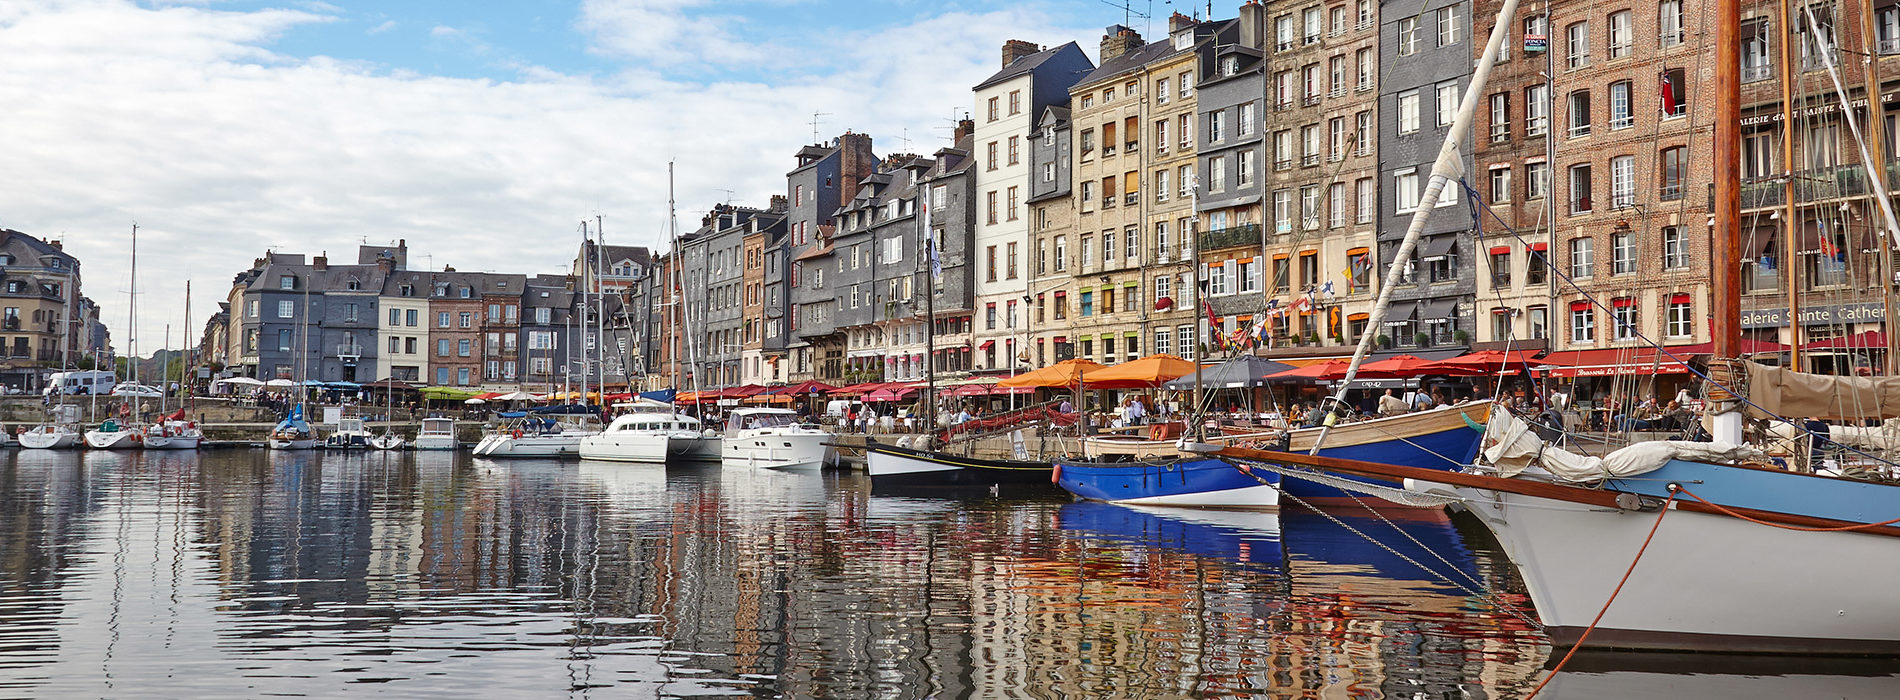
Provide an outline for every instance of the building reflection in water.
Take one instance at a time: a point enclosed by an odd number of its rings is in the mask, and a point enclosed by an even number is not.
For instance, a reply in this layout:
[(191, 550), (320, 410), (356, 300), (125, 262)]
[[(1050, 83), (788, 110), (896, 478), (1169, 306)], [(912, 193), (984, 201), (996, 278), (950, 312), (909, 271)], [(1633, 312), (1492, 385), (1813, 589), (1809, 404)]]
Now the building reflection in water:
[(18, 453), (0, 471), (0, 687), (40, 695), (111, 695), (130, 687), (205, 697), (341, 693), (367, 682), (397, 693), (547, 694), (609, 688), (636, 696), (687, 697), (732, 693), (817, 698), (1517, 697), (1540, 678), (1548, 650), (1502, 560), (1435, 511), (1332, 514), (1392, 548), (1372, 545), (1320, 514), (1157, 510), (1057, 500), (967, 501), (872, 495), (863, 477), (708, 467), (679, 469), (552, 461), (494, 462), (444, 454), (272, 453), (236, 450), (179, 455)]

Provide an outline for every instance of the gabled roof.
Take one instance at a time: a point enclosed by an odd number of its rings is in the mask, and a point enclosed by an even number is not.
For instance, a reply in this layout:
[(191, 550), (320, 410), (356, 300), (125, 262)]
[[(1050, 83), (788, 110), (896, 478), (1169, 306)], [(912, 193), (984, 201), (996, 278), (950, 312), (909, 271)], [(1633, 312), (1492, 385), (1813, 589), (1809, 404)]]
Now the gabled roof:
[(976, 85), (973, 89), (980, 90), (991, 85), (1028, 74), (1047, 61), (1065, 50), (1072, 48), (1077, 51), (1082, 50), (1072, 41), (1067, 43), (1019, 58), (988, 78)]

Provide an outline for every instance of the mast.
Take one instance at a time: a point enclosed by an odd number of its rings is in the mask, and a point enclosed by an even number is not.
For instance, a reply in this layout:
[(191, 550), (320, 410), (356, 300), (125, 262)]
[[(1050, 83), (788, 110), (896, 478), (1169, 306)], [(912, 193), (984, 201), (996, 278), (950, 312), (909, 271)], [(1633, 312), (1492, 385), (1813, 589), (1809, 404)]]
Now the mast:
[(580, 306), (583, 315), (579, 322), (582, 334), (581, 353), (583, 367), (579, 397), (583, 406), (588, 404), (589, 377), (592, 371), (591, 356), (589, 352), (590, 336), (590, 326), (587, 316), (591, 310), (591, 292), (593, 287), (599, 283), (598, 277), (593, 272), (591, 260), (596, 254), (594, 243), (589, 235), (587, 221), (581, 221), (581, 230), (583, 234), (583, 272), (582, 297)]
[[(185, 374), (186, 370), (191, 364), (191, 354), (189, 341), (185, 341), (185, 348), (181, 365), (180, 389), (186, 394), (181, 398), (181, 407), (192, 405), (194, 396), (188, 388), (190, 383)], [(184, 311), (184, 321), (181, 327), (185, 338), (189, 338), (191, 295), (191, 282), (188, 278), (185, 285), (186, 297)]]
[(1797, 274), (1797, 239), (1800, 229), (1796, 208), (1793, 136), (1793, 80), (1790, 75), (1795, 66), (1793, 44), (1797, 40), (1789, 0), (1779, 0), (1783, 38), (1780, 42), (1780, 63), (1784, 68), (1780, 72), (1781, 118), (1780, 153), (1783, 175), (1783, 207), (1780, 215), (1783, 225), (1782, 268), (1786, 270), (1784, 287), (1787, 312), (1784, 317), (1788, 322), (1789, 366), (1801, 370), (1801, 333)]
[[(1740, 94), (1740, 0), (1715, 0), (1714, 24), (1716, 29), (1714, 99), (1715, 141), (1713, 179), (1713, 205), (1710, 213), (1714, 223), (1711, 244), (1713, 266), (1711, 307), (1713, 355), (1721, 361), (1738, 357), (1740, 314)], [(1712, 438), (1736, 445), (1742, 443), (1742, 414), (1734, 409), (1733, 396), (1719, 396), (1712, 392), (1711, 398), (1726, 398), (1724, 411), (1713, 411)], [(1783, 64), (1782, 72), (1793, 70), (1793, 66)], [(1791, 329), (1796, 320), (1791, 316)]]
[[(922, 181), (918, 189), (922, 212), (921, 230), (924, 240), (924, 248), (927, 252), (928, 273), (924, 287), (926, 318), (925, 336), (926, 340), (925, 367), (926, 372), (925, 415), (924, 427), (927, 435), (934, 435), (937, 426), (936, 415), (937, 392), (935, 382), (934, 327), (935, 323), (934, 308), (935, 288), (940, 275), (940, 253), (937, 249), (931, 218), (932, 203), (929, 197), (930, 188), (929, 181)], [(1012, 368), (1016, 365), (1012, 357)]]
[[(131, 241), (131, 253), (128, 296), (128, 362), (132, 383), (136, 384), (138, 377), (138, 359), (136, 341), (136, 278), (137, 234), (138, 226), (135, 221), (132, 228)], [(132, 396), (132, 409), (127, 419), (136, 418), (140, 401), (138, 395), (135, 391)]]
[[(1460, 158), (1460, 148), (1469, 132), (1485, 85), (1512, 25), (1520, 0), (1506, 0), (1498, 14), (1484, 51), (1474, 66), (1470, 81), (1462, 96), (1459, 108), (1445, 138), (1406, 234), (1394, 255), (1367, 321), (1367, 330), (1378, 329), (1385, 318), (1395, 287), (1394, 282), (1411, 256), (1447, 183), (1465, 170)], [(1345, 395), (1372, 346), (1373, 332), (1363, 333), (1336, 394), (1320, 405), (1326, 410), (1334, 410), (1345, 402)], [(1318, 454), (1331, 427), (1323, 422), (1321, 431), (1308, 454)], [(1732, 4), (1737, 0), (1718, 0)]]
[(669, 302), (665, 318), (667, 325), (667, 334), (668, 354), (672, 364), (673, 388), (677, 394), (682, 384), (679, 357), (683, 349), (676, 345), (679, 328), (675, 321), (676, 316), (680, 311), (680, 297), (682, 288), (678, 279), (679, 261), (677, 222), (675, 213), (674, 176), (674, 164), (669, 160), (668, 167), (668, 201), (669, 207), (668, 226), (669, 238), (673, 245), (667, 263), (671, 288), (661, 290), (668, 295)]
[[(161, 373), (161, 407), (159, 413), (162, 417), (167, 412), (168, 406), (169, 360), (160, 365)], [(170, 337), (170, 324), (166, 323), (164, 329), (164, 342), (160, 349), (168, 349)]]
[[(1880, 253), (1875, 272), (1879, 280), (1883, 305), (1883, 360), (1882, 375), (1893, 376), (1900, 371), (1900, 358), (1896, 358), (1894, 325), (1895, 311), (1893, 294), (1892, 237), (1900, 232), (1890, 231), (1885, 235), (1877, 235)], [(1865, 93), (1868, 99), (1870, 133), (1867, 140), (1874, 162), (1885, 163), (1893, 145), (1887, 142), (1888, 134), (1885, 129), (1884, 86), (1877, 76), (1878, 57), (1863, 61)], [(1860, 13), (1860, 27), (1863, 50), (1873, 54), (1876, 47), (1872, 13), (1864, 10)], [(1875, 179), (1876, 186), (1884, 193), (1887, 187), (1883, 179)]]
[(595, 356), (600, 368), (601, 376), (596, 383), (604, 406), (606, 401), (605, 328), (605, 303), (606, 291), (603, 280), (605, 256), (604, 243), (604, 224), (603, 217), (597, 213), (595, 220), (596, 254), (594, 276), (598, 283), (595, 296), (596, 312), (596, 339)]

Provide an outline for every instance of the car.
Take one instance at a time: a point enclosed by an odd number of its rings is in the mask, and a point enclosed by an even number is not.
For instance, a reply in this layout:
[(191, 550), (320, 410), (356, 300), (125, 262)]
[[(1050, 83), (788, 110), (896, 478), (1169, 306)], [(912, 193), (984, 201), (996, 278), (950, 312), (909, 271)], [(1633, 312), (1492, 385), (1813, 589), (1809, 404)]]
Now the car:
[(115, 386), (110, 393), (114, 396), (128, 396), (157, 398), (162, 396), (161, 390), (155, 387), (137, 384), (126, 383)]

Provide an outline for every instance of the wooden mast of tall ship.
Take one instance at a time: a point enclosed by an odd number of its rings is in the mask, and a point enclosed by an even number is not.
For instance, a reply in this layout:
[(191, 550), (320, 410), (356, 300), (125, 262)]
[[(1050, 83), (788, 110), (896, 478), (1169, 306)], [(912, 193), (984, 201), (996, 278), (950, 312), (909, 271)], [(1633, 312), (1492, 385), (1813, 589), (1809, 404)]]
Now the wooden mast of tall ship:
[[(1740, 287), (1740, 197), (1740, 0), (1715, 0), (1716, 49), (1714, 90), (1715, 122), (1713, 185), (1711, 257), (1713, 261), (1711, 312), (1712, 320), (1712, 353), (1720, 361), (1739, 357)], [(1743, 415), (1733, 395), (1711, 390), (1710, 400), (1722, 400), (1715, 406), (1729, 410), (1712, 411), (1712, 435), (1716, 440), (1741, 445)], [(1720, 373), (1716, 376), (1732, 382), (1739, 378)], [(1792, 332), (1795, 328), (1793, 316), (1788, 318)], [(1793, 124), (1783, 123), (1783, 130), (1791, 129)], [(1792, 232), (1793, 221), (1785, 222)], [(1791, 67), (1784, 65), (1784, 73)]]

